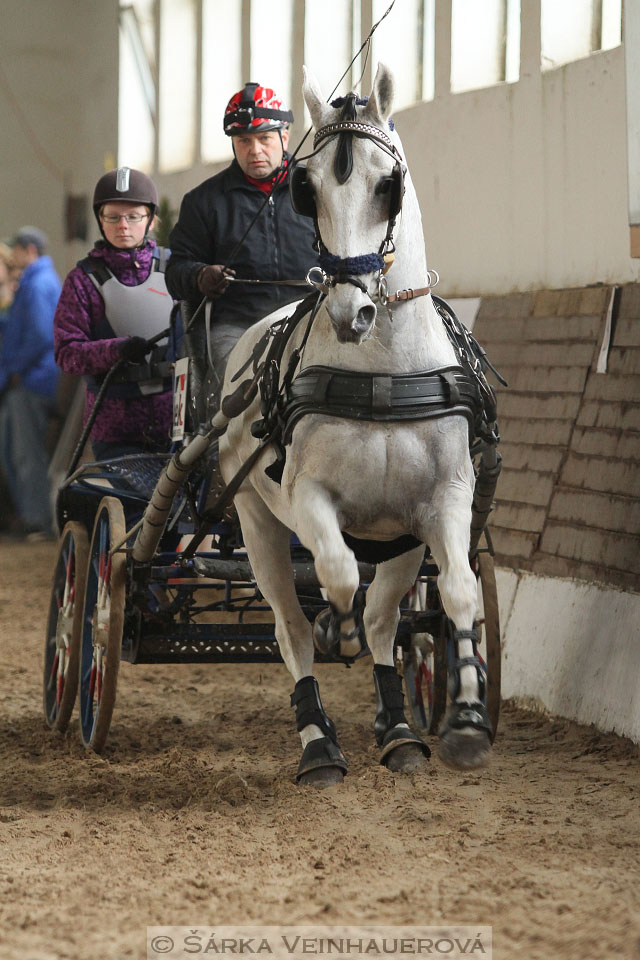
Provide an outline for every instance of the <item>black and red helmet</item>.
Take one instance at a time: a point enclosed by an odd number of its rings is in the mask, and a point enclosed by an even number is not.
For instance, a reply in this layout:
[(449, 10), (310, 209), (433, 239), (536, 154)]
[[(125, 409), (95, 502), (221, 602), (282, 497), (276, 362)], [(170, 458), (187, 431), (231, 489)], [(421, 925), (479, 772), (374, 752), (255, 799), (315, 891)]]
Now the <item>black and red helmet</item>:
[(285, 128), (294, 119), (291, 111), (287, 109), (283, 102), (271, 88), (263, 87), (256, 83), (246, 83), (243, 89), (234, 94), (227, 105), (223, 122), (225, 134), (232, 136), (249, 132), (263, 132)]
[(156, 213), (158, 205), (158, 195), (156, 187), (150, 177), (138, 170), (123, 166), (106, 173), (99, 179), (94, 190), (93, 203), (93, 209), (97, 219), (103, 203), (111, 202), (124, 201), (148, 206), (151, 210), (152, 214)]

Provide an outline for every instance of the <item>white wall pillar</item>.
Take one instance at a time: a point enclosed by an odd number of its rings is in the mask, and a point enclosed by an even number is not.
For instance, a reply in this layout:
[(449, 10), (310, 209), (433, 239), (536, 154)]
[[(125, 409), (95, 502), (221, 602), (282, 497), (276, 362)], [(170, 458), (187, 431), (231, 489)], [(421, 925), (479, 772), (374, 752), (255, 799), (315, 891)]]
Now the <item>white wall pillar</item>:
[(452, 2), (436, 2), (435, 7), (434, 29), (435, 35), (434, 58), (434, 95), (437, 99), (449, 96), (451, 85), (451, 48), (452, 26)]

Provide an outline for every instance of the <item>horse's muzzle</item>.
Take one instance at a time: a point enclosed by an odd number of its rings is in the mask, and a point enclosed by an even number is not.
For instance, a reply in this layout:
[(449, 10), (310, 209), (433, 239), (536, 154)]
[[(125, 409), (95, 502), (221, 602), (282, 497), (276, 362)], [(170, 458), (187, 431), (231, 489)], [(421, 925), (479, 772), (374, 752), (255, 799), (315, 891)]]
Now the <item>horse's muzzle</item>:
[(362, 305), (354, 316), (352, 312), (347, 316), (340, 316), (340, 312), (328, 306), (328, 312), (335, 330), (337, 338), (340, 343), (360, 343), (369, 336), (375, 323), (377, 313), (376, 306), (372, 303)]

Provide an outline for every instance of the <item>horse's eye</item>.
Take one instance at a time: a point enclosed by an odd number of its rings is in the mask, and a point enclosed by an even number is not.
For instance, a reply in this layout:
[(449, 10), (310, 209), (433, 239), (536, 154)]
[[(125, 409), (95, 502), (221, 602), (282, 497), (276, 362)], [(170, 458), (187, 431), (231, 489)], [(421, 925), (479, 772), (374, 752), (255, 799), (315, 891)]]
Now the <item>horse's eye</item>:
[(388, 194), (391, 187), (392, 181), (392, 177), (383, 177), (378, 183), (375, 188), (375, 195), (383, 195)]

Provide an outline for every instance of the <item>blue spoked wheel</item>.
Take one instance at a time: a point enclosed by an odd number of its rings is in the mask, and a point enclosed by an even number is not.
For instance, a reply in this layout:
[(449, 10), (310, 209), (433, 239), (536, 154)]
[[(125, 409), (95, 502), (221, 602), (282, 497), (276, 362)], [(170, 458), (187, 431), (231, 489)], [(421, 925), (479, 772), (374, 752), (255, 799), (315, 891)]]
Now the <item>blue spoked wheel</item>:
[(57, 560), (54, 569), (44, 652), (43, 702), (45, 716), (48, 726), (61, 732), (66, 730), (74, 707), (78, 683), (78, 667), (85, 584), (89, 547), (87, 531), (82, 524), (70, 520), (65, 526), (60, 538)]
[(126, 560), (124, 550), (112, 553), (112, 548), (122, 542), (126, 533), (124, 515), (121, 502), (112, 497), (104, 497), (100, 504), (94, 526), (87, 570), (83, 616), (79, 670), (80, 696), (80, 726), (82, 738), (86, 747), (100, 753), (106, 741), (114, 708), (121, 651), (126, 593)]

